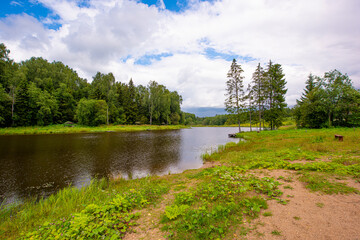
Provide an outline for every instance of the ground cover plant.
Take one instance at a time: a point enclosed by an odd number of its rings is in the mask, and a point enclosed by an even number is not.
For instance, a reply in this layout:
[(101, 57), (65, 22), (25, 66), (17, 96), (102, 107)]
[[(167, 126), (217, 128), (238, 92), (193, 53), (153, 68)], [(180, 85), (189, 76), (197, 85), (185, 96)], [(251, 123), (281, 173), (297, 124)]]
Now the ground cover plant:
[(162, 195), (166, 193), (169, 189), (169, 184), (162, 180), (145, 178), (129, 181), (124, 180), (110, 181), (104, 179), (92, 181), (89, 186), (80, 189), (74, 188), (67, 188), (62, 190), (46, 199), (38, 201), (29, 201), (16, 206), (2, 206), (0, 213), (0, 235), (8, 239), (18, 238), (25, 239), (82, 239), (86, 238), (97, 239), (101, 239), (104, 237), (119, 239), (129, 230), (138, 216), (130, 212), (134, 209), (140, 209), (150, 204), (154, 204), (160, 200)]
[[(261, 209), (267, 209), (266, 199), (274, 198), (283, 194), (278, 188), (279, 182), (271, 178), (260, 178), (250, 174), (245, 174), (244, 169), (240, 167), (229, 167), (223, 166), (204, 170), (196, 175), (188, 175), (191, 179), (195, 178), (202, 181), (197, 186), (189, 191), (177, 193), (174, 201), (172, 205), (166, 207), (162, 220), (164, 224), (163, 230), (169, 233), (168, 237), (172, 239), (187, 239), (191, 238), (200, 239), (213, 239), (225, 236), (228, 232), (228, 228), (241, 223), (246, 218), (254, 218), (258, 216)], [(257, 193), (255, 196), (249, 193)]]

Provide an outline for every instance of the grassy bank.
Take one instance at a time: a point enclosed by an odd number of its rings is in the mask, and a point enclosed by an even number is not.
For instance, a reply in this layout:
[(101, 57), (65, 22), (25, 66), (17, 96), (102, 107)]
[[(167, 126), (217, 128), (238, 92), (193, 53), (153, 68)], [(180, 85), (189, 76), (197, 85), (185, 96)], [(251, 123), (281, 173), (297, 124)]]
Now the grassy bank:
[(67, 126), (64, 124), (57, 124), (59, 125), (39, 126), (24, 127), (4, 128), (0, 128), (0, 135), (20, 135), (43, 134), (59, 134), (82, 133), (105, 132), (126, 132), (135, 131), (156, 130), (173, 130), (177, 129), (186, 128), (185, 126), (181, 125), (160, 125), (162, 126), (154, 125), (103, 125), (95, 127), (83, 126), (77, 125)]
[[(206, 154), (203, 156), (206, 161), (217, 165), (211, 168), (190, 170), (180, 174), (132, 180), (93, 181), (91, 185), (82, 189), (68, 188), (47, 199), (36, 203), (31, 201), (19, 206), (2, 206), (0, 213), (0, 236), (6, 239), (15, 239), (20, 237), (26, 239), (49, 239), (53, 238), (66, 239), (78, 239), (87, 238), (98, 239), (105, 236), (109, 238), (119, 239), (136, 230), (135, 239), (141, 239), (136, 235), (154, 228), (159, 229), (160, 238), (165, 236), (170, 239), (234, 239), (240, 239), (253, 229), (251, 222), (260, 215), (271, 215), (271, 212), (266, 212), (268, 201), (275, 201), (279, 204), (286, 205), (291, 201), (291, 196), (282, 194), (283, 189), (292, 187), (283, 185), (295, 179), (281, 177), (275, 178), (259, 174), (260, 169), (286, 169), (295, 172), (296, 178), (304, 184), (309, 191), (325, 194), (359, 194), (358, 190), (341, 181), (351, 179), (360, 182), (360, 129), (343, 129), (299, 130), (288, 130), (266, 131), (260, 133), (248, 132), (239, 135), (247, 141), (219, 146), (218, 151), (210, 155)], [(344, 136), (343, 142), (334, 139), (335, 134)], [(152, 239), (159, 237), (151, 234)]]

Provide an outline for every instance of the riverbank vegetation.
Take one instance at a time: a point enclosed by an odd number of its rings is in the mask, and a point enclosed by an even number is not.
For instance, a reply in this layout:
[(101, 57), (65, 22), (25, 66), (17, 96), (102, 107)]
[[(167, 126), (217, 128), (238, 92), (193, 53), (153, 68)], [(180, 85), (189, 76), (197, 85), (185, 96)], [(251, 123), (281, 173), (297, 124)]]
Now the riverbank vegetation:
[(93, 126), (104, 124), (174, 124), (184, 124), (184, 114), (180, 108), (182, 97), (175, 91), (168, 90), (165, 86), (151, 80), (147, 86), (135, 85), (131, 78), (127, 84), (116, 81), (112, 73), (96, 73), (90, 84), (86, 79), (80, 78), (74, 70), (60, 62), (49, 63), (46, 59), (33, 57), (18, 64), (9, 57), (10, 52), (4, 44), (0, 44), (0, 127), (41, 126), (64, 123), (68, 121), (77, 122), (82, 125)]
[[(213, 167), (204, 169), (188, 170), (181, 174), (161, 176), (155, 176), (132, 180), (115, 179), (111, 180), (95, 180), (88, 186), (81, 189), (67, 188), (44, 200), (27, 202), (23, 204), (10, 206), (1, 206), (0, 217), (0, 235), (7, 239), (47, 239), (51, 238), (68, 239), (92, 238), (97, 239), (105, 237), (116, 239), (132, 234), (137, 238), (151, 229), (158, 229), (156, 237), (166, 237), (170, 239), (186, 239), (190, 237), (197, 239), (205, 239), (218, 238), (223, 239), (240, 238), (255, 230), (257, 225), (250, 225), (267, 209), (269, 201), (282, 205), (290, 204), (294, 196), (281, 193), (292, 188), (289, 184), (294, 181), (299, 181), (310, 191), (325, 194), (359, 194), (359, 188), (347, 185), (346, 181), (360, 182), (359, 128), (330, 128), (328, 129), (299, 129), (240, 133), (238, 136), (246, 140), (219, 147), (218, 151), (205, 157), (207, 162), (211, 163)], [(291, 178), (282, 176), (276, 178), (264, 175), (263, 170), (285, 169), (294, 173)], [(334, 140), (334, 134), (344, 136), (343, 141)]]
[(103, 125), (92, 127), (79, 125), (68, 123), (65, 124), (63, 124), (44, 126), (38, 126), (20, 127), (0, 128), (0, 135), (17, 135), (40, 134), (58, 134), (81, 133), (109, 132), (127, 132), (138, 131), (161, 130), (175, 130), (185, 128), (187, 127), (183, 125), (111, 125)]

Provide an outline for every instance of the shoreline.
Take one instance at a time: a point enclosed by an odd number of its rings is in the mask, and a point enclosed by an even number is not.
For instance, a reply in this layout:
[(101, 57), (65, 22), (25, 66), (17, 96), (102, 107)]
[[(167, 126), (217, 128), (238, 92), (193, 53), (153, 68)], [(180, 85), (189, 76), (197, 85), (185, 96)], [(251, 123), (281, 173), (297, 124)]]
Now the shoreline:
[(37, 126), (6, 128), (0, 128), (0, 136), (23, 135), (33, 135), (56, 134), (63, 134), (86, 133), (90, 133), (113, 132), (125, 132), (144, 131), (167, 130), (175, 130), (189, 128), (188, 126), (182, 125), (103, 125), (95, 127), (81, 126), (76, 125), (72, 126), (66, 126), (63, 124), (59, 124), (57, 125), (41, 126)]

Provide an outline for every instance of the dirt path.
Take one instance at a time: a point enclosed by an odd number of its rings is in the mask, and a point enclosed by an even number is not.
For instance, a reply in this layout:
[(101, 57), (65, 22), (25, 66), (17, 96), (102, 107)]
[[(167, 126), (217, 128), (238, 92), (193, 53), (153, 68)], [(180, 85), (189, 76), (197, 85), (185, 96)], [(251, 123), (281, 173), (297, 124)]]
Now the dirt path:
[[(267, 211), (272, 213), (272, 216), (264, 217), (263, 215), (252, 223), (258, 226), (248, 234), (246, 239), (285, 239), (289, 240), (294, 239), (312, 239), (321, 240), (323, 239), (360, 240), (360, 195), (356, 194), (344, 195), (339, 194), (329, 195), (325, 195), (310, 192), (302, 183), (297, 180), (294, 172), (283, 170), (274, 170), (272, 171), (263, 171), (267, 175), (277, 178), (280, 176), (286, 177), (292, 177), (292, 182), (279, 181), (285, 183), (280, 187), (284, 193), (281, 199), (288, 199), (291, 201), (286, 205), (282, 205), (274, 200), (268, 201), (269, 207)], [(360, 184), (352, 180), (347, 180), (348, 185), (356, 188), (360, 190)], [(294, 189), (286, 188), (283, 186), (290, 186)]]
[[(269, 208), (265, 212), (271, 212), (272, 216), (266, 217), (262, 215), (246, 226), (252, 229), (245, 237), (241, 237), (240, 233), (236, 232), (224, 239), (246, 239), (250, 240), (255, 239), (277, 240), (282, 239), (290, 240), (295, 239), (338, 240), (360, 240), (360, 194), (343, 195), (339, 194), (327, 195), (310, 192), (303, 183), (297, 180), (298, 177), (295, 171), (281, 170), (256, 170), (251, 172), (260, 177), (268, 176), (273, 177), (283, 184), (279, 187), (283, 192), (281, 199), (290, 201), (286, 205), (282, 205), (275, 200), (268, 201)], [(139, 225), (134, 228), (136, 232), (127, 234), (124, 239), (128, 240), (149, 239), (153, 240), (166, 239), (166, 234), (160, 230), (161, 224), (159, 223), (166, 206), (171, 204), (173, 200), (175, 192), (172, 190), (164, 196), (162, 201), (155, 206), (140, 210), (141, 216), (138, 221)], [(360, 190), (360, 184), (351, 179), (341, 181)], [(195, 182), (185, 183), (194, 186)], [(284, 179), (278, 179), (281, 175)]]

